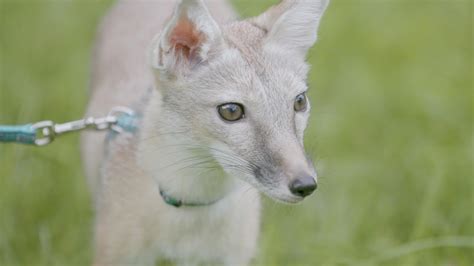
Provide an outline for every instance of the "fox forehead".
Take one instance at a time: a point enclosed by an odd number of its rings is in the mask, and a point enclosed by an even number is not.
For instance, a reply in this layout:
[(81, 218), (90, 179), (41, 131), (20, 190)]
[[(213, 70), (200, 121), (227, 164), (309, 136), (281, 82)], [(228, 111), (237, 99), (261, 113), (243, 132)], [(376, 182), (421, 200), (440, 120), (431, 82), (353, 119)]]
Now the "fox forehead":
[(239, 52), (234, 49), (230, 49), (225, 52), (216, 60), (193, 74), (186, 82), (192, 86), (189, 89), (193, 91), (193, 97), (202, 98), (204, 97), (213, 104), (225, 102), (251, 102), (256, 101), (261, 102), (266, 99), (276, 102), (279, 98), (288, 102), (288, 96), (294, 97), (299, 94), (305, 92), (307, 88), (305, 77), (302, 73), (301, 68), (292, 68), (282, 60), (273, 60), (262, 55), (263, 63), (269, 65), (263, 71), (243, 59)]
[[(276, 47), (267, 47), (262, 44), (264, 36), (262, 30), (246, 22), (237, 22), (229, 25), (224, 32), (228, 47), (210, 61), (208, 65), (197, 69), (189, 78), (187, 82), (192, 85), (196, 97), (204, 97), (214, 104), (233, 101), (246, 102), (258, 101), (260, 103), (265, 100), (274, 102), (280, 99), (287, 102), (297, 95), (307, 90), (306, 77), (310, 67), (305, 62), (297, 57), (293, 57), (292, 53)], [(238, 34), (240, 38), (233, 37)]]

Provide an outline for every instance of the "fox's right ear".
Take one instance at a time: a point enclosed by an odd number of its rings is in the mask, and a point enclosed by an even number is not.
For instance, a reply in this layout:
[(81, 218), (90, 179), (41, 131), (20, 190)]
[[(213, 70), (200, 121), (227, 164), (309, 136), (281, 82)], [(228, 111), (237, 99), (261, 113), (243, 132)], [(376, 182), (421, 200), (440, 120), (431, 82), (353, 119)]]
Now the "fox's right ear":
[(153, 40), (151, 55), (151, 66), (168, 77), (174, 77), (185, 74), (192, 69), (206, 62), (223, 47), (224, 43), (221, 31), (217, 23), (211, 16), (208, 10), (202, 0), (181, 0), (175, 9), (174, 14), (161, 33)]

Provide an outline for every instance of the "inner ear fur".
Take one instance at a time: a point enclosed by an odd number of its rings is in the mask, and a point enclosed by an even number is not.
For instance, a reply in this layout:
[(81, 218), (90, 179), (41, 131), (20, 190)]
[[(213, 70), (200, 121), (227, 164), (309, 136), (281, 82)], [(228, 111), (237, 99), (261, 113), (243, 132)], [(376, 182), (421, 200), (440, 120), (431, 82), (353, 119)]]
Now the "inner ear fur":
[(192, 61), (196, 60), (199, 52), (199, 49), (203, 43), (205, 39), (204, 35), (197, 29), (195, 24), (193, 24), (187, 17), (183, 16), (177, 21), (176, 26), (172, 30), (169, 36), (169, 42), (172, 50), (180, 56), (189, 61)]
[(220, 28), (210, 14), (202, 0), (181, 0), (177, 6), (172, 17), (166, 25), (162, 33), (157, 37), (153, 43), (151, 58), (151, 63), (154, 68), (165, 74), (175, 76), (185, 73), (191, 69), (208, 60), (211, 49), (214, 52), (221, 47), (224, 42), (222, 36)]

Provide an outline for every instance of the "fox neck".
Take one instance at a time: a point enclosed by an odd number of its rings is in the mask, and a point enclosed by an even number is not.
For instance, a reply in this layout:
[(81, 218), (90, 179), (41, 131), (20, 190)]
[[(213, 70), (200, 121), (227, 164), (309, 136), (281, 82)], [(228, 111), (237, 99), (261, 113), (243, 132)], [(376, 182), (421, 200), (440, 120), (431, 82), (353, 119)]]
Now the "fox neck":
[[(170, 122), (163, 117), (163, 113), (160, 109), (161, 105), (157, 100), (155, 103), (151, 102), (145, 114), (140, 148), (139, 159), (146, 172), (150, 174), (158, 185), (160, 190), (168, 196), (181, 201), (196, 204), (202, 203), (204, 205), (217, 202), (235, 191), (244, 189), (247, 185), (242, 181), (227, 174), (204, 146), (198, 144), (192, 141), (191, 138), (176, 125), (177, 121)], [(174, 124), (171, 128), (169, 124)]]
[(167, 139), (163, 145), (177, 146), (175, 148), (167, 149), (156, 159), (166, 163), (164, 170), (153, 175), (161, 191), (174, 198), (186, 202), (200, 204), (208, 204), (216, 202), (224, 198), (239, 186), (238, 180), (226, 174), (218, 164), (214, 162), (210, 155), (189, 150), (183, 147), (184, 146), (193, 144), (180, 143), (176, 139), (172, 140)]

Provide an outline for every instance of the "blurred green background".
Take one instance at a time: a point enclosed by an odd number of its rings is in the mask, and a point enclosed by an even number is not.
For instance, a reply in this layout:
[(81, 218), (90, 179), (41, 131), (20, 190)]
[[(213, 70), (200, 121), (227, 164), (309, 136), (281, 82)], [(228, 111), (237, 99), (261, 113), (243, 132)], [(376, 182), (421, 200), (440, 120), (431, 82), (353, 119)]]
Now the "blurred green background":
[[(321, 177), (321, 186), (317, 194), (298, 206), (284, 206), (266, 200), (260, 249), (254, 265), (474, 265), (473, 179), (473, 5), (471, 1), (413, 0), (409, 1), (333, 0), (321, 26), (319, 42), (311, 53), (309, 59), (313, 66), (309, 82), (312, 88), (310, 94), (314, 108), (306, 139), (307, 146), (316, 159)], [(65, 121), (82, 117), (87, 99), (90, 55), (96, 26), (112, 1), (72, 0), (68, 1), (28, 0), (0, 0), (0, 123), (13, 124), (50, 119), (57, 121)], [(70, 135), (45, 148), (28, 147), (17, 145), (0, 145), (0, 265), (88, 265), (91, 260), (91, 231), (93, 212), (81, 166), (78, 147), (78, 135)], [(243, 16), (257, 15), (275, 1), (234, 0), (235, 5)]]

